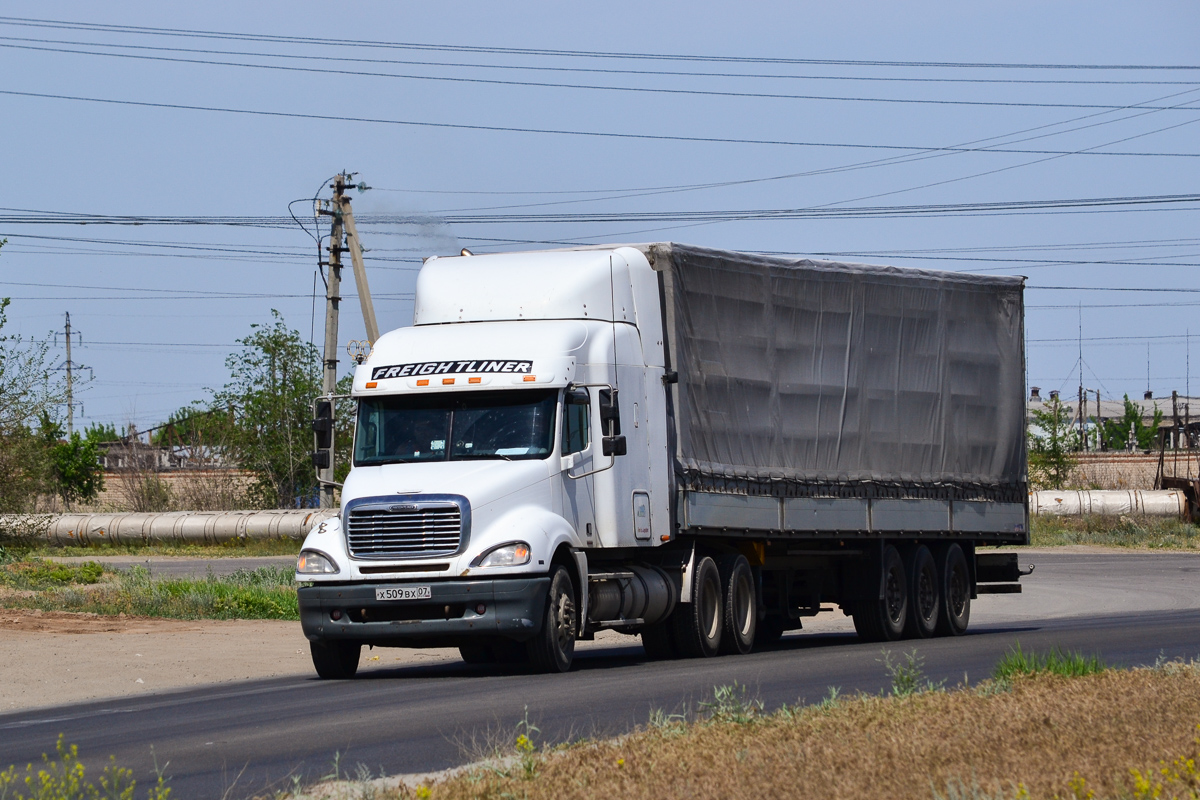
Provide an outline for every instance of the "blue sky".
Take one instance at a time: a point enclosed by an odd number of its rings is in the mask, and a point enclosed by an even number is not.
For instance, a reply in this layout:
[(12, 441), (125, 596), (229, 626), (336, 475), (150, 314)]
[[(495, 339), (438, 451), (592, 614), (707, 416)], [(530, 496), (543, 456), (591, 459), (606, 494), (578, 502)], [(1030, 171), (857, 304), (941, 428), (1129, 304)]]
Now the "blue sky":
[[(311, 326), (315, 247), (300, 227), (45, 224), (46, 212), (174, 217), (279, 217), (341, 169), (356, 171), (374, 189), (354, 199), (357, 215), (390, 214), (408, 219), (361, 227), (381, 329), (409, 323), (415, 270), (421, 256), (576, 242), (674, 240), (724, 248), (809, 254), (904, 266), (1027, 275), (1029, 383), (1074, 394), (1081, 322), (1085, 385), (1111, 397), (1145, 390), (1149, 344), (1150, 387), (1161, 397), (1190, 383), (1185, 334), (1194, 330), (1200, 360), (1197, 202), (1115, 205), (996, 214), (693, 221), (478, 221), (479, 213), (630, 214), (915, 205), (922, 206), (1179, 195), (1200, 192), (1200, 7), (1193, 3), (611, 3), (599, 4), (444, 2), (104, 4), (52, 1), (0, 13), (0, 92), (4, 121), (5, 211), (0, 211), (0, 296), (11, 296), (10, 327), (27, 336), (46, 337), (68, 311), (85, 344), (73, 355), (95, 373), (76, 423), (133, 421), (143, 429), (225, 381), (224, 357), (273, 307), (307, 337)], [(240, 39), (95, 28), (95, 24), (252, 35)], [(342, 341), (364, 336), (354, 299), (343, 303)], [(680, 60), (547, 54), (547, 50), (704, 57)], [(260, 112), (388, 120), (372, 122), (269, 116)], [(523, 132), (403, 124), (399, 122), (528, 129)], [(1095, 69), (1107, 65), (1193, 69)], [(735, 143), (631, 136), (743, 140)], [(1054, 152), (981, 152), (984, 147)], [(624, 137), (531, 132), (622, 133)], [(203, 111), (163, 104), (257, 112)]]

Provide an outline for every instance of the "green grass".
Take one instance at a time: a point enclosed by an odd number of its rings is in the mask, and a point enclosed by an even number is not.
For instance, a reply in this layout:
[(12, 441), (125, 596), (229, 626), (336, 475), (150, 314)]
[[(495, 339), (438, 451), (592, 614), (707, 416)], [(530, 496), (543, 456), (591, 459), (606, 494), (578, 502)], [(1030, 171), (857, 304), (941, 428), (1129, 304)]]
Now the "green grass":
[(64, 564), (38, 559), (11, 561), (0, 556), (0, 585), (20, 590), (38, 590), (76, 585), (90, 585), (99, 582), (105, 571), (102, 565), (95, 562), (87, 562), (80, 564)]
[(25, 541), (6, 541), (0, 533), (0, 551), (7, 551), (14, 557), (24, 558), (39, 557), (106, 556), (132, 555), (137, 556), (182, 556), (200, 558), (246, 557), (260, 557), (280, 555), (297, 555), (301, 549), (302, 539), (279, 538), (271, 539), (237, 539), (214, 545), (163, 542), (148, 544), (116, 544), (107, 542), (90, 545), (73, 545), (55, 546)]
[(1070, 517), (1039, 516), (1031, 518), (1031, 543), (1036, 546), (1056, 546), (1085, 544), (1129, 548), (1187, 550), (1200, 549), (1200, 527), (1180, 520), (1140, 517)]
[(156, 578), (146, 568), (138, 566), (113, 574), (110, 581), (90, 586), (77, 583), (67, 586), (52, 586), (43, 590), (7, 598), (4, 602), (10, 607), (35, 608), (50, 611), (88, 612), (105, 615), (149, 616), (183, 619), (267, 619), (298, 620), (298, 612), (294, 568), (289, 565), (237, 571), (228, 576), (218, 577), (211, 574), (202, 579), (180, 578)]
[(1078, 677), (1101, 673), (1109, 668), (1097, 655), (1085, 656), (1078, 652), (1065, 651), (1055, 647), (1046, 653), (1024, 652), (1018, 642), (994, 667), (992, 677), (997, 683), (1008, 684), (1015, 678), (1046, 674), (1068, 677)]

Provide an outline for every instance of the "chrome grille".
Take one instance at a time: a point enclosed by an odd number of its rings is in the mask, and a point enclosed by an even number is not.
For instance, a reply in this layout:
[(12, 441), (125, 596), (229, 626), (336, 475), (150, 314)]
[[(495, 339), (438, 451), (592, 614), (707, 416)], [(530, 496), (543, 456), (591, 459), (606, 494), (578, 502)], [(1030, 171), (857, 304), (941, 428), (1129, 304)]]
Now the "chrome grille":
[(347, 540), (351, 556), (365, 558), (382, 558), (412, 556), (431, 556), (452, 554), (459, 548), (462, 531), (461, 509), (455, 504), (420, 506), (415, 509), (393, 510), (386, 508), (359, 508), (350, 510), (347, 525)]

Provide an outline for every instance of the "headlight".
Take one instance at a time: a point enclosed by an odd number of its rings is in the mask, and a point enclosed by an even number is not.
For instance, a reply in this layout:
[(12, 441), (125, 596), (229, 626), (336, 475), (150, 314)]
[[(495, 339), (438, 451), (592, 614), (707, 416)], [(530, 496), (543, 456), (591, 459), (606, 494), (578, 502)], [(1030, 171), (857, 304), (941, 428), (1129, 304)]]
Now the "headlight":
[(314, 551), (301, 551), (298, 558), (296, 570), (298, 574), (339, 574), (339, 569), (328, 556)]
[(506, 567), (523, 565), (529, 563), (531, 554), (529, 544), (522, 542), (512, 542), (494, 547), (486, 551), (472, 562), (470, 566), (475, 567)]

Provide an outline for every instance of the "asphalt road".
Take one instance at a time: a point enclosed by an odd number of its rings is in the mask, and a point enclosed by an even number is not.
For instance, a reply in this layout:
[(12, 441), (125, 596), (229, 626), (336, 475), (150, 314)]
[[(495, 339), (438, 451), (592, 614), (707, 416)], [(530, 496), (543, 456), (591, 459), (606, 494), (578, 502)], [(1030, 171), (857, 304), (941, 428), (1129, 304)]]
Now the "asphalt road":
[[(582, 652), (571, 674), (550, 676), (498, 672), (457, 663), (370, 670), (354, 682), (322, 682), (310, 677), (283, 678), (0, 716), (0, 764), (25, 764), (52, 750), (57, 734), (78, 745), (86, 763), (98, 771), (111, 753), (145, 780), (154, 762), (167, 763), (174, 797), (184, 798), (240, 797), (289, 785), (293, 773), (310, 779), (329, 773), (336, 751), (344, 768), (360, 763), (391, 774), (439, 769), (473, 760), (472, 744), (499, 735), (509, 742), (526, 709), (546, 740), (615, 735), (646, 721), (651, 710), (683, 711), (705, 699), (714, 686), (739, 681), (771, 707), (800, 700), (817, 701), (834, 685), (844, 692), (885, 690), (889, 683), (878, 645), (859, 644), (852, 634), (835, 631), (788, 636), (778, 648), (749, 655), (697, 661), (646, 662), (637, 644)], [(980, 597), (970, 633), (958, 639), (936, 639), (917, 644), (929, 678), (952, 685), (982, 680), (1013, 644), (1040, 650), (1055, 646), (1102, 655), (1110, 664), (1151, 664), (1159, 657), (1200, 656), (1200, 557), (1189, 554), (1042, 554), (1029, 558), (1039, 565), (1024, 596)], [(890, 647), (896, 653), (914, 646), (907, 641)]]

